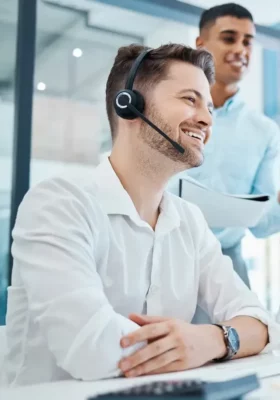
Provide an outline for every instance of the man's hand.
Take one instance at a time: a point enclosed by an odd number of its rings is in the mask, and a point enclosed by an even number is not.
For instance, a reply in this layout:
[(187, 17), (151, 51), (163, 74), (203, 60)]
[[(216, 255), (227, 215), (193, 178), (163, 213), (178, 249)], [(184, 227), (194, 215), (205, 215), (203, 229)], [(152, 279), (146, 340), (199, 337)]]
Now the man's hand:
[(128, 347), (136, 343), (144, 341), (148, 342), (147, 346), (136, 352), (127, 358), (120, 361), (119, 367), (127, 377), (178, 371), (194, 368), (201, 366), (215, 358), (222, 357), (226, 352), (222, 330), (214, 325), (193, 325), (181, 320), (158, 317), (150, 317), (133, 314), (129, 318), (142, 327), (125, 337), (121, 341), (121, 347)]

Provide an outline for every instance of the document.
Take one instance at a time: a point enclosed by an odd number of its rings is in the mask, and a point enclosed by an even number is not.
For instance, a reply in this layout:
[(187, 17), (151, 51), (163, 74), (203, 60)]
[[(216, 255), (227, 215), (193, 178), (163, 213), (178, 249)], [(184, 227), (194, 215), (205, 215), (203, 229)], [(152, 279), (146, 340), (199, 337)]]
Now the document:
[(180, 179), (180, 188), (179, 193), (180, 197), (188, 201), (197, 205), (203, 213), (210, 228), (228, 228), (233, 227), (248, 228), (255, 227), (269, 206), (270, 199), (268, 195), (232, 195), (221, 192), (217, 192), (212, 189), (208, 188), (192, 178), (188, 177)]

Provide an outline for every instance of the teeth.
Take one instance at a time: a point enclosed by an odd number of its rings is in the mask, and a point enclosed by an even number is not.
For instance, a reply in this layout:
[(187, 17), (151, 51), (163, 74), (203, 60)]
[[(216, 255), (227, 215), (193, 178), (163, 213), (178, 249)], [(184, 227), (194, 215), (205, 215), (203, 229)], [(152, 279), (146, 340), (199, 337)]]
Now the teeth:
[(191, 137), (193, 137), (199, 139), (201, 141), (203, 141), (204, 140), (202, 136), (194, 132), (186, 131), (182, 130), (182, 132)]
[(232, 62), (232, 65), (239, 67), (242, 67), (244, 64), (240, 61), (234, 61), (236, 62)]
[(191, 132), (187, 132), (187, 135), (191, 137), (198, 138), (196, 139), (202, 140), (201, 136), (195, 133)]

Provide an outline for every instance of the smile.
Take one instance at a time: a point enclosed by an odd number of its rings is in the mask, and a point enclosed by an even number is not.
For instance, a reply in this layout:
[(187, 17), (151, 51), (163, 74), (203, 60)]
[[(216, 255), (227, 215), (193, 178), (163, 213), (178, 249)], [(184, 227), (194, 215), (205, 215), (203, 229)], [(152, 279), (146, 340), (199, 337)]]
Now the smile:
[(247, 67), (247, 64), (241, 61), (232, 61), (228, 63), (233, 66), (238, 68)]
[(190, 131), (186, 131), (182, 130), (182, 132), (188, 136), (198, 140), (203, 143), (205, 139), (205, 135), (203, 133), (199, 133)]

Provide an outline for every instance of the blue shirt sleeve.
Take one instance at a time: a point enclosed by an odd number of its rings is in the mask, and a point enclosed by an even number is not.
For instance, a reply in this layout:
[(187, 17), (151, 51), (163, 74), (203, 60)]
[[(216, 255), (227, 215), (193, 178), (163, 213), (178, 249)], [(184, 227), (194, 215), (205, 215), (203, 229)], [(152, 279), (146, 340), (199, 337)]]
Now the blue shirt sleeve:
[(254, 236), (259, 238), (263, 238), (278, 232), (280, 231), (280, 205), (277, 200), (277, 195), (280, 188), (280, 132), (278, 126), (273, 122), (271, 121), (271, 139), (260, 164), (255, 178), (252, 193), (255, 194), (269, 194), (271, 197), (270, 205), (256, 227), (250, 229)]

